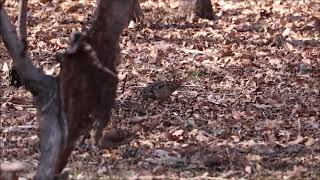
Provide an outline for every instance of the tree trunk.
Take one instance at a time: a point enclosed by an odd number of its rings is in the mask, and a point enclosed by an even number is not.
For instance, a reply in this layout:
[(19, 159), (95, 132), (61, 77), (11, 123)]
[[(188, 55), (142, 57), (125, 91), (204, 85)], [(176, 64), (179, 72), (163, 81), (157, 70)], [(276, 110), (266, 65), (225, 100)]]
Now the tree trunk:
[(72, 33), (70, 40), (70, 46), (61, 57), (61, 69), (60, 76), (56, 78), (46, 75), (34, 66), (25, 52), (25, 43), (18, 37), (14, 27), (10, 21), (8, 16), (1, 3), (0, 6), (0, 32), (4, 43), (7, 48), (9, 53), (12, 58), (17, 71), (21, 77), (27, 90), (32, 93), (38, 114), (40, 143), (40, 159), (35, 179), (40, 180), (51, 180), (62, 171), (66, 164), (69, 156), (72, 152), (76, 142), (82, 134), (86, 134), (91, 130), (95, 123), (97, 124), (95, 139), (98, 147), (105, 147), (102, 141), (103, 131), (110, 117), (111, 110), (115, 97), (118, 79), (116, 73), (116, 66), (119, 62), (120, 53), (119, 40), (120, 35), (133, 13), (134, 5), (134, 0), (98, 0), (94, 18), (90, 28), (87, 32), (79, 33)]
[(133, 0), (134, 2), (134, 7), (133, 14), (131, 18), (131, 20), (138, 22), (139, 21), (143, 18), (143, 13), (140, 6), (139, 0)]
[[(26, 52), (27, 46), (26, 40), (27, 36), (27, 31), (26, 27), (27, 19), (27, 6), (28, 0), (19, 0), (19, 12), (18, 17), (17, 34), (19, 38), (22, 42), (24, 46), (24, 53)], [(22, 79), (16, 69), (14, 65), (10, 67), (9, 74), (9, 85), (12, 86), (19, 88), (17, 87), (23, 86), (23, 82)]]
[[(192, 21), (198, 18), (202, 18), (211, 20), (214, 19), (214, 12), (213, 12), (211, 0), (180, 0), (182, 7), (180, 7), (180, 10), (183, 14), (183, 16), (187, 16)], [(143, 13), (140, 6), (139, 0), (133, 0), (134, 2), (134, 9), (132, 17), (131, 15), (131, 20), (138, 21), (143, 17)]]
[(64, 56), (63, 62), (61, 64), (61, 71), (60, 88), (64, 104), (62, 105), (63, 111), (68, 115), (69, 129), (69, 135), (67, 148), (61, 153), (57, 173), (61, 172), (65, 166), (68, 158), (73, 149), (76, 142), (81, 135), (87, 134), (96, 122), (97, 124), (95, 132), (95, 142), (98, 147), (103, 147), (103, 142), (99, 141), (103, 135), (103, 130), (109, 120), (113, 104), (116, 94), (118, 80), (116, 74), (116, 66), (119, 62), (120, 58), (120, 54), (119, 39), (123, 29), (128, 23), (133, 11), (133, 1), (127, 0), (100, 0), (98, 3), (92, 25), (86, 34), (80, 33), (75, 33), (71, 39), (71, 47)]
[(211, 0), (196, 0), (196, 1), (193, 12), (197, 18), (198, 17), (208, 19), (214, 19), (214, 15), (212, 7)]

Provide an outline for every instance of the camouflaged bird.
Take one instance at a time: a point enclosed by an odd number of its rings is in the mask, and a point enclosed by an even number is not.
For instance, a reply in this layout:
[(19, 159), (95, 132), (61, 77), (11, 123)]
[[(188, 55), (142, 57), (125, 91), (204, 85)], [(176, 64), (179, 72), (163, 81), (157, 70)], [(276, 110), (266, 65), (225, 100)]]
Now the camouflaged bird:
[(150, 84), (143, 89), (142, 96), (145, 99), (165, 99), (171, 96), (172, 93), (178, 89), (185, 81), (183, 78), (183, 80), (175, 81), (160, 81)]
[(142, 130), (141, 129), (140, 125), (135, 125), (137, 126), (132, 126), (130, 130), (114, 129), (111, 130), (104, 134), (103, 138), (100, 139), (98, 145), (99, 143), (99, 148), (104, 149), (108, 149), (115, 148), (117, 147), (128, 143), (134, 138), (138, 131)]

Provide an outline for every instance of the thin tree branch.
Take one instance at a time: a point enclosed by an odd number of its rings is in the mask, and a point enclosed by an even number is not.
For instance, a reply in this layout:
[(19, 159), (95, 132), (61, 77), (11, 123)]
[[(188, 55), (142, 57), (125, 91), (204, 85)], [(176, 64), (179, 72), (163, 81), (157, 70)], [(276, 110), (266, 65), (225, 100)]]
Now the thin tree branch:
[(26, 26), (27, 18), (27, 8), (28, 0), (19, 0), (19, 9), (18, 22), (17, 31), (19, 39), (24, 43), (24, 48), (26, 51), (27, 47), (27, 41), (26, 43), (27, 35), (27, 30)]
[(121, 94), (123, 94), (125, 90), (126, 84), (128, 77), (126, 73), (126, 76), (125, 76), (122, 88), (122, 90)]
[[(41, 180), (45, 179), (50, 180), (54, 179), (56, 172), (57, 164), (59, 160), (59, 155), (62, 150), (66, 148), (68, 135), (68, 126), (66, 116), (60, 107), (61, 103), (59, 88), (56, 78), (46, 75), (38, 69), (31, 63), (30, 59), (26, 54), (25, 43), (23, 40), (19, 39), (15, 28), (12, 24), (6, 12), (3, 7), (3, 1), (0, 2), (0, 34), (5, 45), (12, 59), (17, 71), (25, 84), (26, 89), (30, 91), (33, 95), (35, 104), (38, 111), (38, 118), (40, 134), (40, 160), (35, 180)], [(21, 33), (21, 37), (23, 38), (24, 27), (22, 22), (20, 31)]]
[(29, 57), (25, 53), (25, 47), (22, 41), (18, 37), (15, 28), (10, 21), (6, 11), (0, 6), (0, 33), (2, 37), (2, 40), (8, 51), (10, 55), (13, 60), (13, 63), (22, 79), (25, 84), (26, 89), (35, 95), (39, 94), (40, 92), (44, 92), (50, 89), (52, 85), (49, 79), (53, 79), (47, 76), (32, 64)]

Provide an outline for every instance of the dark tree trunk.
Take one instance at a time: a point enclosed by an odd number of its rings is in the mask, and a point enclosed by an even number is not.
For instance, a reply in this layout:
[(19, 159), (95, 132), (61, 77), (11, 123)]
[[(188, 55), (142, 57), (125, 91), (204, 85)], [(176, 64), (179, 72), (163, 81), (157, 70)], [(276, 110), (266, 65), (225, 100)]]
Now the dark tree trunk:
[(212, 19), (214, 18), (214, 14), (213, 12), (211, 0), (196, 0), (195, 6), (194, 8), (194, 12), (197, 17), (208, 19)]
[(60, 172), (64, 167), (77, 139), (82, 135), (88, 132), (96, 121), (97, 125), (95, 139), (97, 147), (103, 146), (103, 142), (98, 141), (101, 139), (103, 129), (108, 122), (115, 97), (117, 87), (116, 66), (119, 62), (119, 56), (120, 50), (118, 40), (123, 29), (127, 24), (132, 13), (133, 7), (133, 3), (128, 0), (112, 0), (114, 1), (99, 0), (92, 26), (86, 35), (76, 34), (74, 38), (75, 39), (74, 46), (78, 46), (75, 52), (71, 51), (66, 54), (61, 66), (61, 90), (64, 104), (63, 109), (68, 116), (69, 124), (69, 136), (68, 145), (65, 151), (61, 153), (61, 159), (57, 172)]
[(62, 171), (65, 166), (79, 136), (86, 134), (90, 131), (95, 123), (97, 123), (95, 138), (98, 147), (105, 147), (102, 141), (103, 131), (110, 117), (111, 110), (115, 97), (117, 86), (116, 66), (119, 62), (120, 53), (119, 42), (119, 38), (123, 29), (133, 15), (134, 4), (134, 0), (98, 0), (94, 18), (90, 28), (87, 32), (79, 33), (73, 33), (70, 39), (70, 46), (62, 56), (61, 61), (61, 73), (59, 78), (48, 76), (39, 70), (31, 63), (30, 59), (25, 52), (25, 45), (22, 39), (18, 37), (14, 27), (11, 23), (7, 14), (0, 3), (0, 32), (4, 43), (7, 48), (9, 53), (12, 58), (17, 71), (25, 84), (26, 89), (30, 91), (33, 95), (38, 115), (40, 135), (40, 161), (35, 179), (42, 180), (51, 180)]
[[(181, 4), (184, 4), (183, 7), (180, 7), (180, 10), (183, 14), (183, 16), (187, 16), (192, 21), (198, 18), (202, 18), (211, 20), (214, 19), (214, 12), (213, 12), (211, 0), (179, 0), (185, 2)], [(139, 0), (133, 0), (134, 2), (134, 9), (133, 13), (131, 17), (131, 20), (138, 21), (140, 21), (143, 16), (143, 13), (140, 6)], [(186, 6), (184, 5), (189, 4)], [(190, 9), (191, 7), (191, 11)]]
[(27, 31), (26, 25), (27, 21), (27, 8), (28, 0), (19, 0), (19, 8), (18, 23), (17, 30), (18, 36), (22, 42), (23, 42), (25, 46), (25, 51), (26, 49), (27, 43), (26, 45)]
[[(26, 52), (27, 46), (26, 40), (27, 34), (26, 24), (27, 20), (27, 6), (28, 0), (19, 0), (19, 12), (18, 17), (17, 34), (19, 38), (22, 42), (24, 46), (24, 53)], [(23, 82), (22, 79), (16, 69), (14, 65), (13, 65), (9, 71), (9, 85), (12, 86), (19, 88), (17, 87), (23, 86)]]
[(140, 6), (139, 0), (133, 0), (134, 2), (134, 8), (133, 13), (131, 17), (131, 20), (138, 22), (139, 21), (143, 18), (143, 13)]

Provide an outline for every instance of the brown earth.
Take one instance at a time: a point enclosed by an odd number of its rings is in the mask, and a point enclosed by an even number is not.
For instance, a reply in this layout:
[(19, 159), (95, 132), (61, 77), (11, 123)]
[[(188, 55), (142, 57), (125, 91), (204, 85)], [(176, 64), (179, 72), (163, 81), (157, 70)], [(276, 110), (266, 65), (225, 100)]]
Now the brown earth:
[[(122, 50), (122, 62), (119, 68), (119, 93), (109, 128), (131, 129), (138, 126), (140, 130), (130, 144), (109, 150), (98, 150), (93, 147), (89, 138), (80, 143), (70, 158), (68, 168), (73, 179), (112, 179), (116, 178), (129, 179), (176, 179), (180, 178), (209, 179), (238, 179), (242, 177), (248, 179), (320, 179), (320, 98), (319, 94), (320, 62), (320, 5), (317, 0), (297, 1), (238, 1), (234, 0), (224, 1), (212, 0), (217, 19), (210, 21), (201, 19), (190, 24), (179, 13), (179, 9), (173, 1), (169, 2), (148, 0), (141, 4), (145, 15), (142, 23), (133, 25), (123, 33), (121, 44)], [(28, 37), (29, 51), (34, 63), (48, 74), (58, 75), (60, 66), (55, 60), (54, 54), (67, 48), (68, 37), (72, 31), (79, 30), (83, 22), (90, 19), (95, 1), (91, 0), (74, 2), (70, 0), (55, 1), (51, 4), (42, 4), (34, 0), (29, 1)], [(30, 94), (22, 88), (8, 87), (6, 66), (11, 64), (6, 50), (1, 44), (0, 51), (0, 73), (1, 77), (0, 94), (1, 114), (0, 161), (22, 161), (31, 164), (33, 168), (19, 176), (30, 177), (38, 161), (39, 156), (36, 117)], [(141, 99), (141, 91), (146, 84), (159, 80), (188, 77), (188, 81), (168, 99), (159, 101), (145, 100)], [(7, 0), (6, 6), (13, 20), (17, 20), (17, 3)]]

